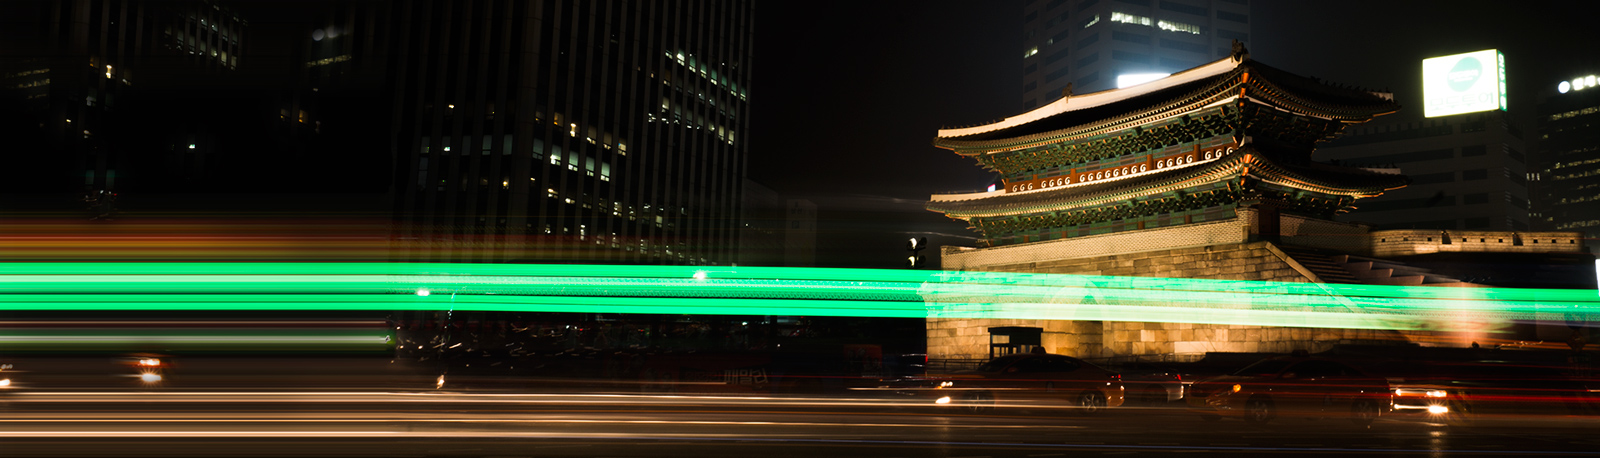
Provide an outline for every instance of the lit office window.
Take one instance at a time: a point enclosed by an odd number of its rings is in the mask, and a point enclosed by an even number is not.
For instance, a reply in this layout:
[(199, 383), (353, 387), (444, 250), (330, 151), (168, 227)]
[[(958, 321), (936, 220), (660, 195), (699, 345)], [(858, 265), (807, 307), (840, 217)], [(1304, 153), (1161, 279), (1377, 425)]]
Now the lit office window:
[(1162, 21), (1158, 21), (1157, 27), (1162, 30), (1176, 32), (1195, 34), (1201, 34), (1202, 32), (1200, 26), (1167, 21)]
[(1139, 25), (1150, 26), (1154, 23), (1151, 18), (1117, 12), (1113, 12), (1110, 19), (1113, 22), (1126, 23)]

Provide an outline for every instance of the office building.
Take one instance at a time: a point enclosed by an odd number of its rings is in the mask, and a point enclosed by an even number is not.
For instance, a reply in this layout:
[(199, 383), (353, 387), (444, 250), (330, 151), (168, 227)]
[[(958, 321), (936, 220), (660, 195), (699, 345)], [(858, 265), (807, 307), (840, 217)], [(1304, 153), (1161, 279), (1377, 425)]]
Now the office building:
[(746, 163), (753, 28), (751, 2), (662, 1), (658, 2), (510, 1), (414, 3), (394, 7), (395, 39), (393, 134), (401, 177), (396, 190), (401, 242), (420, 243), (400, 254), (403, 259), (421, 261), (533, 261), (727, 265), (736, 261), (741, 185)]
[(94, 213), (109, 212), (111, 198), (125, 188), (141, 191), (164, 191), (179, 183), (196, 182), (215, 164), (218, 146), (206, 89), (230, 80), (238, 66), (250, 24), (231, 9), (215, 2), (186, 2), (55, 0), (6, 2), (0, 10), (0, 101), (9, 145), (31, 153), (18, 156), (0, 181), (14, 204), (23, 195), (39, 195), (47, 207), (58, 204), (64, 195), (81, 194)]
[(1023, 109), (1046, 105), (1060, 98), (1069, 87), (1072, 93), (1082, 94), (1116, 88), (1120, 77), (1125, 85), (1135, 81), (1145, 81), (1198, 66), (1232, 53), (1232, 41), (1248, 42), (1252, 30), (1249, 0), (1029, 0), (1024, 5), (1023, 86)]
[(1537, 166), (1529, 176), (1535, 199), (1533, 225), (1542, 230), (1583, 231), (1590, 240), (1600, 236), (1600, 88), (1593, 73), (1583, 73), (1551, 84), (1541, 91), (1541, 100), (1537, 108)]
[(1419, 229), (1520, 231), (1529, 230), (1529, 195), (1527, 185), (1526, 147), (1523, 135), (1504, 111), (1491, 111), (1428, 119), (1423, 121), (1359, 126), (1346, 129), (1344, 135), (1318, 148), (1317, 158), (1345, 165), (1377, 169), (1396, 169), (1411, 179), (1409, 186), (1357, 204), (1353, 210), (1338, 217), (1342, 221), (1368, 223), (1379, 229)]
[(744, 266), (770, 266), (815, 267), (816, 206), (808, 200), (787, 198), (783, 195), (756, 182), (746, 179), (744, 183), (744, 198), (738, 259), (738, 264)]

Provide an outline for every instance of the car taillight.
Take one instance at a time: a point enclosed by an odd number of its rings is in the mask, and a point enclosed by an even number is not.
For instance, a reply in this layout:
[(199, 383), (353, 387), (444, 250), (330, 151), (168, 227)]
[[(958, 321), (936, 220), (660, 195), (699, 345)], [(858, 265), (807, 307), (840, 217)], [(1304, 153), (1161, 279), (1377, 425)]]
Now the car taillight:
[(1181, 374), (1174, 374), (1174, 377), (1176, 381), (1182, 381), (1182, 377)]
[(1121, 378), (1121, 374), (1112, 374), (1110, 377), (1111, 379), (1120, 381), (1122, 377)]

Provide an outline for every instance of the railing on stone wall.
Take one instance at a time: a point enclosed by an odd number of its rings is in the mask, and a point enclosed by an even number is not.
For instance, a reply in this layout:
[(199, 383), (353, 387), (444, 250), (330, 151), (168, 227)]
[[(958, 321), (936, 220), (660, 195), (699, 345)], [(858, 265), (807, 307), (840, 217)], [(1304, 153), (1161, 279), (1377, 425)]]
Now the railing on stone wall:
[[(1206, 354), (1158, 354), (1154, 355), (1130, 355), (1107, 357), (1079, 358), (1090, 363), (1101, 366), (1117, 366), (1134, 363), (1192, 363), (1197, 362), (1205, 358)], [(966, 370), (973, 370), (990, 360), (987, 358), (929, 358), (926, 364), (926, 372), (930, 374), (942, 374)]]
[(1079, 358), (1096, 365), (1111, 366), (1138, 363), (1190, 363), (1197, 362), (1205, 358), (1206, 354), (1156, 354), (1154, 355), (1126, 355), (1109, 357)]
[(974, 370), (990, 359), (985, 358), (965, 359), (959, 358), (931, 358), (927, 360), (926, 372), (930, 374), (940, 374), (966, 370)]

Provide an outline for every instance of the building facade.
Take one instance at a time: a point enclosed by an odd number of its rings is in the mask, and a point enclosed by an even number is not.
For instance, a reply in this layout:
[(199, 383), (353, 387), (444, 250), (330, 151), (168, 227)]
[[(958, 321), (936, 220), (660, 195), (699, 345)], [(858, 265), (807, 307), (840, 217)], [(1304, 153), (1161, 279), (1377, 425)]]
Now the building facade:
[(768, 266), (815, 267), (816, 206), (807, 199), (791, 199), (763, 185), (747, 179), (744, 184), (744, 196), (738, 264), (744, 266)]
[(115, 196), (130, 186), (139, 191), (163, 191), (172, 183), (200, 180), (217, 159), (218, 145), (211, 140), (214, 125), (207, 120), (208, 103), (200, 97), (171, 98), (177, 88), (187, 88), (189, 94), (206, 93), (206, 84), (225, 84), (236, 72), (249, 25), (236, 11), (214, 2), (184, 2), (55, 0), (8, 2), (0, 7), (0, 85), (0, 110), (12, 145), (34, 153), (20, 156), (1, 181), (8, 195), (36, 194), (55, 201), (61, 195), (80, 194), (95, 214), (108, 214)]
[(401, 240), (421, 243), (399, 253), (402, 259), (438, 261), (535, 261), (669, 264), (727, 264), (735, 262), (742, 184), (745, 169), (753, 27), (751, 3), (685, 0), (662, 2), (493, 1), (416, 3), (396, 7), (397, 45), (393, 134), (402, 177), (396, 188)]
[(1411, 179), (1410, 186), (1358, 204), (1351, 212), (1339, 216), (1340, 221), (1364, 222), (1381, 229), (1423, 229), (1521, 231), (1529, 230), (1528, 149), (1522, 132), (1505, 112), (1496, 111), (1451, 116), (1410, 123), (1360, 126), (1346, 130), (1344, 135), (1321, 146), (1317, 158), (1345, 165), (1374, 168), (1396, 168)]
[(1081, 94), (1116, 88), (1119, 76), (1130, 77), (1143, 74), (1146, 78), (1179, 72), (1228, 55), (1231, 41), (1248, 42), (1252, 31), (1250, 0), (1036, 0), (1024, 2), (1023, 109), (1030, 109), (1048, 104), (1062, 97), (1065, 91)]
[(1544, 230), (1582, 231), (1591, 239), (1600, 237), (1600, 88), (1593, 73), (1553, 83), (1542, 94), (1537, 113), (1537, 164), (1530, 176), (1534, 193), (1534, 227)]

